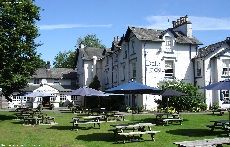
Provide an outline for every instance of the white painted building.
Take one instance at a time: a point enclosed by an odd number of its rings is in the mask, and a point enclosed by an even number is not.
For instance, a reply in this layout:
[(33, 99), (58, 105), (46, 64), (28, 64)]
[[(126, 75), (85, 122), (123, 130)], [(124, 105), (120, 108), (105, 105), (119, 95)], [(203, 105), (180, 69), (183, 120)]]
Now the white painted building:
[[(101, 91), (127, 82), (132, 79), (147, 85), (157, 87), (159, 82), (164, 80), (177, 79), (194, 84), (194, 69), (192, 59), (197, 55), (198, 47), (201, 43), (197, 39), (192, 36), (192, 23), (188, 20), (187, 16), (179, 18), (176, 22), (173, 22), (173, 27), (166, 30), (158, 30), (134, 27), (129, 27), (123, 37), (114, 39), (111, 50), (97, 51), (93, 53), (85, 47), (78, 49), (77, 72), (79, 75), (79, 85), (86, 85), (91, 82), (94, 74), (98, 76), (102, 86)], [(156, 109), (157, 105), (155, 104), (154, 99), (158, 99), (160, 96), (150, 95), (127, 95), (125, 101), (126, 104), (132, 106), (143, 106), (147, 109), (152, 110)], [(84, 56), (90, 54), (90, 59)]]
[[(228, 37), (224, 40), (204, 47), (199, 49), (199, 52), (195, 59), (194, 57), (195, 69), (195, 79), (196, 85), (200, 87), (204, 87), (206, 85), (220, 81), (230, 78), (230, 38)], [(223, 108), (230, 108), (230, 98), (229, 91), (227, 90), (208, 90), (202, 89), (200, 90), (204, 92), (206, 99), (206, 103), (209, 107), (213, 105), (214, 104), (218, 104)]]
[(71, 102), (74, 101), (75, 104), (77, 104), (81, 105), (81, 100), (69, 95), (69, 94), (72, 90), (77, 88), (76, 82), (77, 80), (77, 76), (76, 72), (72, 69), (68, 68), (39, 68), (35, 73), (29, 80), (28, 85), (26, 88), (21, 91), (25, 94), (26, 94), (34, 92), (47, 92), (52, 93), (53, 97), (30, 97), (20, 96), (23, 94), (14, 93), (11, 98), (12, 98), (12, 102), (9, 102), (9, 108), (14, 108), (18, 106), (28, 106), (33, 108), (37, 108), (38, 105), (41, 104), (44, 106), (48, 106), (53, 103), (54, 107), (54, 108), (58, 108), (60, 104), (60, 103), (64, 103), (64, 105), (66, 105)]

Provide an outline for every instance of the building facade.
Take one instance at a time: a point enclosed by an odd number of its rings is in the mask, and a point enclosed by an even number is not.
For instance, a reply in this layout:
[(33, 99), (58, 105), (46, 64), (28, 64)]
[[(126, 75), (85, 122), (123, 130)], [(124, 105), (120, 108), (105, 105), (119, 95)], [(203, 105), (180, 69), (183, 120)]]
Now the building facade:
[(201, 92), (202, 90), (205, 95), (206, 99), (206, 103), (209, 107), (215, 104), (219, 105), (222, 108), (229, 108), (230, 106), (230, 99), (229, 90), (208, 90), (202, 89), (202, 86), (203, 87), (212, 83), (213, 83), (224, 80), (229, 79), (230, 75), (230, 39), (228, 36), (225, 40), (206, 46), (199, 49), (198, 55), (194, 58), (195, 76), (195, 84), (201, 88)]
[[(187, 15), (173, 22), (173, 28), (169, 28), (165, 30), (158, 30), (134, 27), (129, 27), (125, 33), (121, 38), (118, 37), (114, 39), (111, 49), (105, 49), (100, 55), (95, 57), (97, 60), (90, 59), (90, 67), (81, 65), (83, 60), (85, 63), (85, 58), (79, 54), (78, 57), (78, 61), (77, 72), (84, 70), (83, 75), (84, 73), (83, 83), (87, 85), (84, 80), (93, 78), (89, 74), (87, 75), (88, 70), (98, 75), (103, 90), (128, 82), (132, 79), (147, 85), (150, 86), (157, 87), (160, 82), (166, 80), (177, 79), (194, 84), (194, 75), (193, 58), (198, 54), (198, 45), (203, 44), (192, 35), (192, 23), (189, 21)], [(161, 97), (154, 95), (127, 95), (125, 101), (126, 105), (133, 106), (142, 106), (146, 109), (151, 110), (155, 110), (157, 106), (154, 100)], [(83, 53), (83, 47), (78, 50)]]
[[(28, 82), (28, 86), (26, 88), (22, 89), (23, 94), (21, 93), (13, 93), (12, 97), (12, 102), (9, 102), (9, 108), (14, 108), (18, 106), (28, 106), (33, 108), (37, 108), (38, 105), (41, 104), (45, 107), (49, 107), (52, 103), (56, 109), (57, 108), (62, 105), (67, 106), (70, 102), (74, 101), (76, 105), (77, 104), (81, 105), (81, 100), (70, 96), (69, 93), (73, 90), (77, 88), (77, 75), (75, 71), (75, 70), (68, 68), (51, 68), (47, 67), (49, 68), (40, 68), (36, 70), (35, 75), (34, 73)], [(34, 92), (45, 92), (52, 93), (52, 97), (27, 97), (23, 95), (25, 95)]]

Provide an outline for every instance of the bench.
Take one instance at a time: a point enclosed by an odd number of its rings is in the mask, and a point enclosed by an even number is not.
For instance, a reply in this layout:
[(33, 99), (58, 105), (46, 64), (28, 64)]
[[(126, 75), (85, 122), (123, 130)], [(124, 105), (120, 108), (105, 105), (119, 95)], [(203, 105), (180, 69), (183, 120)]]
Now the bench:
[(213, 110), (212, 111), (213, 116), (215, 113), (216, 113), (221, 116), (224, 114), (224, 110), (222, 109), (215, 109)]
[(224, 144), (230, 144), (230, 138), (215, 138), (213, 139), (206, 139), (202, 140), (186, 141), (179, 142), (175, 142), (173, 143), (179, 146), (177, 147), (193, 147), (197, 146), (204, 147), (219, 146), (222, 146)]
[(169, 125), (167, 124), (175, 122), (180, 124), (181, 126), (182, 124), (183, 119), (179, 118), (168, 118), (166, 119), (162, 119), (163, 126), (164, 124)]
[(95, 128), (96, 124), (99, 126), (100, 129), (100, 123), (102, 123), (98, 120), (99, 121), (89, 120), (81, 120), (74, 118), (76, 119), (72, 119), (74, 120), (69, 123), (72, 123), (72, 129), (70, 130), (74, 130), (75, 126), (77, 127), (75, 128), (78, 128), (80, 124), (81, 125), (93, 124)]
[(223, 127), (221, 124), (219, 125), (207, 125), (205, 126), (211, 129), (211, 131), (214, 131), (214, 129), (222, 129)]
[[(135, 132), (122, 132), (117, 134), (123, 136), (124, 136), (123, 143), (125, 143), (127, 139), (128, 138), (134, 138), (134, 136), (139, 136), (141, 139), (142, 135), (146, 134), (150, 134), (152, 140), (155, 141), (154, 135), (157, 133), (161, 132), (159, 131), (148, 131), (140, 132), (142, 131), (139, 131)], [(139, 139), (138, 139), (139, 141), (141, 140)], [(129, 140), (132, 141), (131, 139)]]
[(119, 121), (123, 120), (124, 122), (124, 115), (122, 114), (113, 114), (109, 115), (106, 115), (106, 121), (109, 121), (112, 117), (112, 120), (116, 120)]

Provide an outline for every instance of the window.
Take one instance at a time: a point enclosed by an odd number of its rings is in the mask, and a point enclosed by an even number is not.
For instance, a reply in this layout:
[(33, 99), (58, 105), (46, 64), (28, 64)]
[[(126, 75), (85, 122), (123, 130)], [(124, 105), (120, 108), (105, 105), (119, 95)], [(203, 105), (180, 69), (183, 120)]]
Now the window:
[(136, 76), (136, 62), (133, 62), (132, 65), (132, 78), (134, 78), (135, 80)]
[(118, 78), (117, 75), (118, 75), (117, 71), (118, 73), (117, 67), (116, 65), (113, 69), (113, 82), (116, 83)]
[(165, 77), (173, 78), (174, 76), (174, 61), (172, 60), (166, 60), (165, 63)]
[(230, 62), (230, 59), (223, 59), (222, 62), (222, 75), (225, 76), (229, 76), (230, 75), (229, 71), (230, 73), (230, 66), (229, 68), (230, 64), (229, 66)]
[(60, 94), (60, 101), (66, 101), (66, 99), (67, 99), (65, 94)]
[(54, 83), (59, 83), (59, 79), (54, 79)]
[(127, 48), (125, 44), (123, 47), (124, 52), (123, 55), (124, 60), (126, 57), (127, 59)]
[(77, 101), (77, 99), (78, 101), (77, 96), (71, 96), (71, 100), (73, 101)]
[(34, 79), (34, 84), (40, 84), (40, 79)]
[(223, 102), (224, 103), (230, 104), (230, 101), (229, 90), (223, 90), (221, 94), (221, 98), (220, 98)]
[(131, 42), (132, 52), (134, 55), (135, 51), (135, 41), (132, 40)]
[(202, 76), (201, 73), (201, 63), (202, 62), (198, 61), (196, 63), (196, 76), (199, 76), (197, 77)]
[(107, 55), (106, 59), (106, 63), (108, 66), (109, 62), (109, 59)]
[(165, 44), (166, 48), (165, 46), (165, 52), (171, 52), (169, 53), (173, 52), (172, 47), (172, 41), (171, 37), (167, 36), (165, 38)]
[(122, 69), (121, 70), (121, 75), (120, 73), (121, 77), (120, 76), (122, 82), (123, 81), (125, 80), (125, 74), (126, 76), (125, 69), (125, 64), (121, 64)]

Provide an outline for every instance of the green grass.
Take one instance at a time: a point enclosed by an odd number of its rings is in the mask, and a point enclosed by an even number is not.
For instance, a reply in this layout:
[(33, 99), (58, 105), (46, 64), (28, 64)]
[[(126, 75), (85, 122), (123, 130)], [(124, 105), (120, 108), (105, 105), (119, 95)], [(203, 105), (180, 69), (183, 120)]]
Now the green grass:
[(157, 126), (152, 127), (152, 130), (157, 130), (162, 131), (155, 135), (156, 142), (151, 141), (150, 135), (144, 135), (143, 138), (148, 141), (140, 142), (135, 142), (123, 144), (115, 144), (112, 132), (107, 131), (113, 127), (109, 125), (119, 123), (144, 122), (153, 122), (155, 117), (154, 115), (129, 115), (124, 118), (129, 121), (121, 122), (112, 122), (102, 123), (100, 129), (95, 128), (91, 128), (92, 125), (89, 124), (87, 128), (83, 128), (76, 131), (71, 131), (72, 124), (70, 122), (72, 117), (75, 115), (71, 113), (61, 113), (58, 111), (54, 111), (44, 112), (51, 116), (54, 116), (59, 125), (49, 126), (45, 126), (41, 125), (33, 127), (31, 126), (23, 126), (19, 120), (14, 120), (14, 112), (0, 111), (0, 145), (13, 146), (20, 146), (22, 145), (28, 147), (32, 146), (51, 147), (83, 147), (88, 146), (98, 147), (109, 146), (149, 146), (164, 147), (177, 146), (172, 143), (176, 141), (192, 140), (209, 138), (222, 137), (227, 137), (218, 130), (213, 133), (210, 133), (209, 128), (206, 127), (207, 124), (211, 124), (210, 121), (213, 120), (224, 119), (228, 119), (228, 112), (222, 116), (213, 115), (209, 114), (181, 114), (184, 120), (181, 125)]

